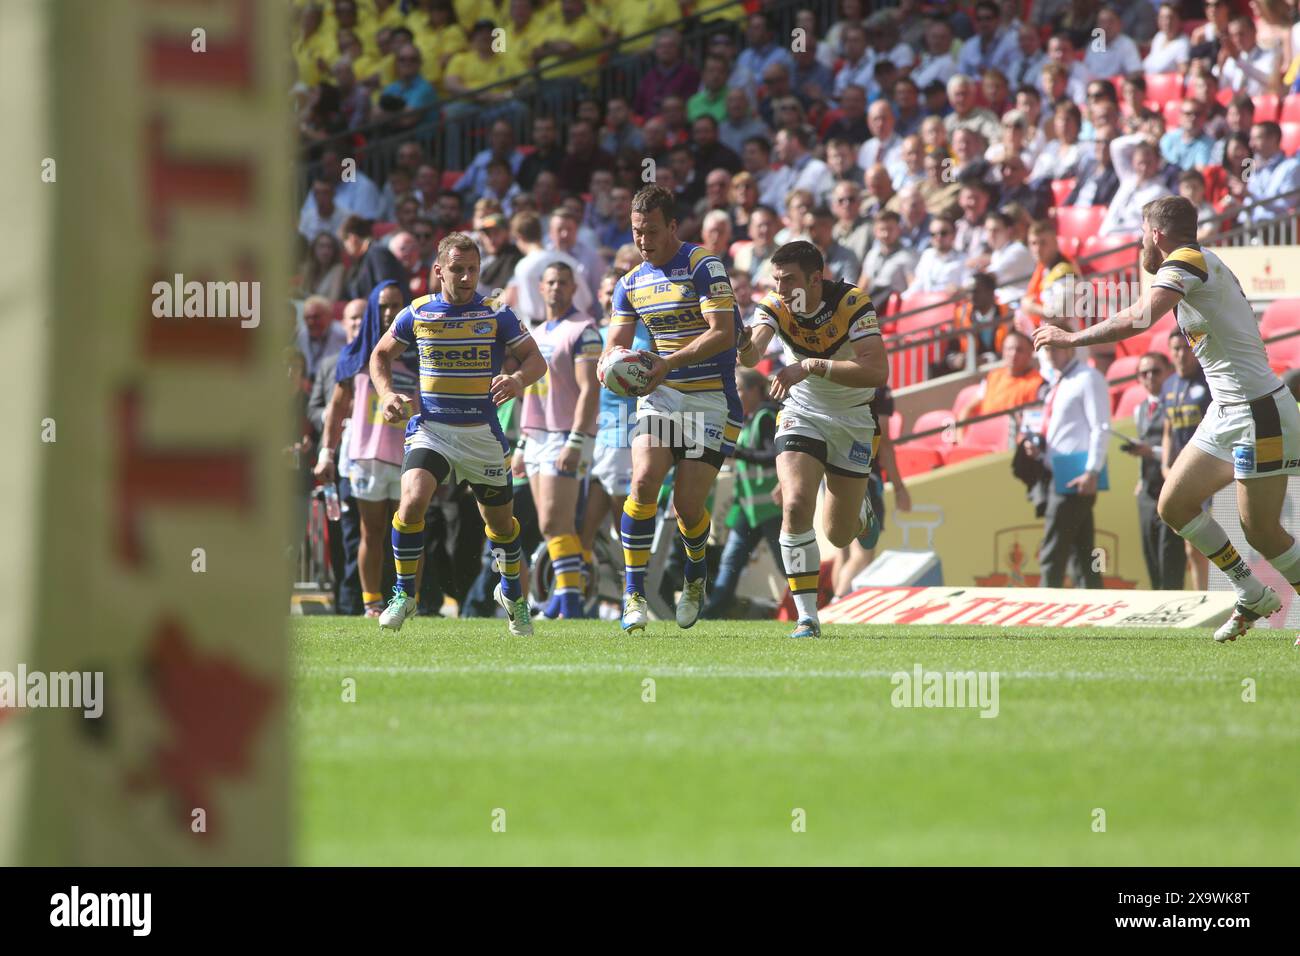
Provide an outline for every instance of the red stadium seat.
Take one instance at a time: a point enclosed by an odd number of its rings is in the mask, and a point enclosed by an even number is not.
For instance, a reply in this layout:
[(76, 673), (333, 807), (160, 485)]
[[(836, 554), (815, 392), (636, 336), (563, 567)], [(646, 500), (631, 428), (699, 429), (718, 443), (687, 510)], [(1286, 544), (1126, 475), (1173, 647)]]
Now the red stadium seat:
[(1185, 35), (1190, 38), (1197, 28), (1206, 24), (1208, 21), (1204, 19), (1188, 19), (1183, 21), (1182, 27)]
[(972, 423), (963, 427), (961, 444), (968, 444), (998, 450), (1003, 450), (1009, 446), (1009, 420), (1005, 415)]
[(1282, 132), (1281, 147), (1288, 157), (1293, 156), (1300, 150), (1300, 121), (1287, 121), (1279, 124)]
[(1176, 321), (1172, 312), (1154, 324), (1150, 330), (1146, 345), (1146, 351), (1156, 352), (1169, 357), (1169, 337), (1177, 328)]
[(960, 390), (957, 395), (952, 406), (952, 411), (956, 414), (977, 394), (981, 386), (981, 383), (976, 383), (965, 387)]
[(332, 306), (332, 317), (333, 321), (338, 322), (342, 321), (347, 302), (342, 300), (335, 302)]
[(1266, 346), (1268, 358), (1271, 367), (1277, 372), (1281, 374), (1291, 369), (1300, 367), (1300, 336), (1293, 337), (1272, 343)]
[(1113, 418), (1118, 419), (1126, 419), (1132, 417), (1136, 408), (1147, 398), (1147, 392), (1143, 384), (1135, 381), (1124, 390), (1114, 411)]
[(901, 297), (897, 314), (916, 312), (912, 315), (902, 315), (898, 322), (897, 332), (912, 331), (939, 323), (952, 318), (954, 309), (953, 304), (940, 305), (954, 298), (951, 293), (939, 292), (921, 292)]
[(1265, 339), (1283, 332), (1300, 330), (1300, 299), (1279, 299), (1269, 304), (1262, 315), (1259, 326), (1260, 332)]
[(1300, 94), (1293, 94), (1286, 97), (1281, 106), (1279, 122), (1300, 122)]
[(900, 475), (904, 479), (929, 472), (942, 465), (941, 455), (936, 449), (911, 445), (901, 445), (895, 447), (894, 452), (896, 462)]
[[(1133, 244), (1141, 240), (1141, 233), (1126, 233), (1106, 236), (1090, 235), (1084, 241), (1081, 248), (1082, 267), (1089, 273), (1098, 273), (1121, 269), (1137, 272), (1140, 247)], [(1098, 258), (1089, 259), (1090, 255)]]
[(1184, 77), (1175, 71), (1171, 73), (1149, 74), (1145, 75), (1146, 85), (1146, 95), (1148, 99), (1162, 103), (1172, 99), (1181, 99), (1183, 94)]
[(1107, 211), (1107, 205), (1096, 206), (1074, 206), (1057, 209), (1058, 235), (1063, 238), (1074, 238), (1083, 239), (1097, 234)]
[(1124, 377), (1135, 376), (1141, 356), (1122, 356), (1116, 358), (1107, 371), (1106, 378), (1108, 382), (1113, 383)]
[(1256, 95), (1252, 99), (1255, 107), (1254, 122), (1274, 121), (1278, 118), (1279, 100), (1277, 94), (1268, 93)]
[(1055, 180), (1051, 181), (1051, 188), (1055, 205), (1059, 207), (1064, 204), (1066, 200), (1074, 188), (1077, 180), (1074, 177)]
[(1236, 94), (1234, 91), (1229, 88), (1221, 88), (1216, 95), (1216, 99), (1220, 105), (1226, 107), (1231, 100)]
[(455, 184), (459, 179), (463, 173), (459, 170), (444, 170), (441, 177), (440, 187), (442, 191), (448, 191), (452, 190)]
[(952, 444), (955, 437), (955, 415), (949, 410), (932, 410), (923, 413), (916, 419), (910, 430), (912, 434), (937, 428), (942, 428), (946, 431), (916, 439), (908, 443), (908, 447), (917, 447), (938, 449)]
[(397, 230), (399, 224), (395, 222), (376, 222), (372, 224), (372, 238), (377, 239), (381, 238)]

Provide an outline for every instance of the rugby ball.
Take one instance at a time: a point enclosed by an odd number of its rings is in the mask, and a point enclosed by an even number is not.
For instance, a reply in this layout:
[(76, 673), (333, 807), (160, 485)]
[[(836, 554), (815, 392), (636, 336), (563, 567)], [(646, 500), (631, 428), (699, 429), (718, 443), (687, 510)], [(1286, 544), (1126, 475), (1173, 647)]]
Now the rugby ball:
[(653, 364), (649, 358), (638, 351), (621, 348), (615, 348), (608, 353), (597, 368), (598, 379), (603, 386), (620, 397), (630, 397), (642, 395), (649, 383), (653, 369)]

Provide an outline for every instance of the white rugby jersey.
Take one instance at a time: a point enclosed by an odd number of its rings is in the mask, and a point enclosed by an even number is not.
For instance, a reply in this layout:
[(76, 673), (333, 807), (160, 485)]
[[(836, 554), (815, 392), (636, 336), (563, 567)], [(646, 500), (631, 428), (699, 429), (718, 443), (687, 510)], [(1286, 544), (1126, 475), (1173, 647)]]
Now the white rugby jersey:
[(1283, 384), (1270, 367), (1254, 313), (1235, 275), (1214, 253), (1194, 243), (1176, 248), (1164, 261), (1155, 275), (1153, 286), (1169, 289), (1182, 295), (1182, 301), (1174, 307), (1176, 322), (1202, 367), (1213, 399), (1221, 404), (1250, 402), (1272, 392)]
[[(757, 305), (754, 318), (756, 325), (765, 325), (774, 330), (785, 347), (787, 364), (792, 364), (806, 358), (820, 358), (830, 360), (851, 360), (854, 356), (853, 343), (872, 335), (880, 335), (874, 306), (868, 294), (850, 283), (839, 281), (823, 281), (823, 302), (812, 316), (797, 316), (782, 297), (774, 291), (767, 294)], [(790, 390), (790, 401), (814, 412), (833, 416), (847, 409), (868, 404), (874, 396), (875, 389), (842, 385), (816, 375), (810, 375)]]

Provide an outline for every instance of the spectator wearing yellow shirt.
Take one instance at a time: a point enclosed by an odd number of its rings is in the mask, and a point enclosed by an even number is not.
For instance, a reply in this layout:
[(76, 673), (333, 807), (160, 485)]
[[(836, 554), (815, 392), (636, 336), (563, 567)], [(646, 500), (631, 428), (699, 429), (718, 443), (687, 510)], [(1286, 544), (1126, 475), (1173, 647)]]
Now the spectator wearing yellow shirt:
[(522, 71), (513, 46), (507, 41), (507, 52), (493, 51), (495, 24), (490, 20), (479, 20), (472, 27), (469, 39), (470, 49), (452, 57), (444, 71), (443, 82), (448, 96), (456, 98), (445, 107), (445, 144), (449, 167), (460, 167), (466, 158), (461, 155), (461, 142), (466, 124), (484, 125), (498, 118), (515, 119), (525, 114), (525, 106), (513, 97), (514, 84), (495, 85), (518, 76)]
[(359, 82), (376, 92), (383, 87), (395, 82), (397, 77), (395, 56), (393, 52), (392, 29), (382, 28), (375, 33), (375, 49), (373, 53), (364, 50), (358, 37), (350, 42), (348, 55), (352, 57), (354, 74)]
[(407, 21), (407, 25), (414, 35), (414, 42), (424, 58), (424, 76), (444, 93), (443, 81), (446, 65), (454, 55), (466, 51), (469, 47), (467, 35), (455, 18), (455, 12), (451, 0), (428, 0), (423, 9), (412, 13)]
[(480, 19), (491, 19), (498, 22), (504, 19), (507, 7), (506, 0), (453, 0), (457, 22), (463, 27), (467, 29)]
[(533, 50), (543, 41), (543, 34), (547, 27), (546, 18), (535, 11), (533, 0), (509, 0), (509, 14), (502, 27), (506, 45), (505, 52), (512, 56), (523, 69), (531, 69), (533, 62)]
[(599, 56), (570, 59), (582, 51), (599, 47), (604, 44), (604, 36), (598, 22), (589, 14), (585, 0), (560, 0), (558, 14), (548, 18), (540, 32), (541, 42), (532, 50), (533, 63), (540, 67), (543, 81), (559, 78), (584, 77), (595, 72), (599, 65)]
[[(647, 34), (623, 46), (624, 53), (640, 53), (650, 49), (655, 43), (654, 31), (661, 27), (677, 25), (683, 18), (678, 0), (604, 0), (610, 14), (609, 23), (623, 39), (643, 34)], [(710, 7), (718, 4), (705, 1)]]
[(317, 85), (333, 63), (338, 59), (339, 53), (334, 32), (325, 27), (322, 7), (315, 3), (310, 3), (302, 8), (300, 34), (292, 46), (292, 54), (297, 65), (299, 82), (309, 86)]

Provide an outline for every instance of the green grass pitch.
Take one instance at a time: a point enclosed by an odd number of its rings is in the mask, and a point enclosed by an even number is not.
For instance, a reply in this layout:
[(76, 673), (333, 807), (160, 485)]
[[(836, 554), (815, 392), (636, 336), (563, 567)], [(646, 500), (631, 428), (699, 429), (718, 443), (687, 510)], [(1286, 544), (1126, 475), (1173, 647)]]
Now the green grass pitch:
[[(1257, 630), (1230, 646), (1217, 646), (1207, 632), (827, 626), (821, 640), (791, 641), (787, 623), (701, 622), (688, 632), (654, 621), (645, 637), (624, 637), (613, 622), (539, 622), (534, 638), (509, 638), (503, 621), (410, 620), (399, 636), (381, 636), (372, 620), (305, 617), (291, 624), (299, 861), (309, 864), (754, 864), (1294, 865), (1300, 862), (1300, 802), (1295, 798), (1300, 749), (1300, 656), (1293, 632)], [(999, 714), (990, 720), (971, 709), (896, 709), (891, 675), (920, 664), (928, 671), (998, 671)], [(643, 702), (645, 678), (654, 679), (654, 702)]]

